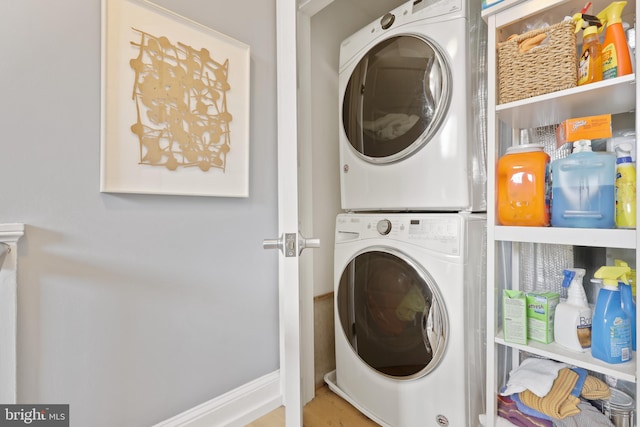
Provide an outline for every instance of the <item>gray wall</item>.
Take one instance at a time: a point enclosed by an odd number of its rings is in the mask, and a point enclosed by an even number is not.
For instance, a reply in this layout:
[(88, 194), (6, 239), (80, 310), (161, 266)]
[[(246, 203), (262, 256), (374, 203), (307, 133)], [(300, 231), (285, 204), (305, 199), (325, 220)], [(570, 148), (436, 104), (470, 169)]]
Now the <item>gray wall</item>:
[(275, 39), (275, 2), (271, 0), (216, 1), (204, 0), (163, 0), (158, 3), (251, 46), (250, 198), (246, 199), (110, 194), (99, 193), (100, 137), (100, 0), (26, 0), (1, 2), (0, 11), (0, 95), (0, 222), (25, 222), (27, 230), (19, 248), (18, 397), (20, 403), (70, 403), (72, 426), (144, 426), (158, 422), (278, 369), (277, 254), (262, 251), (261, 239), (277, 235)]

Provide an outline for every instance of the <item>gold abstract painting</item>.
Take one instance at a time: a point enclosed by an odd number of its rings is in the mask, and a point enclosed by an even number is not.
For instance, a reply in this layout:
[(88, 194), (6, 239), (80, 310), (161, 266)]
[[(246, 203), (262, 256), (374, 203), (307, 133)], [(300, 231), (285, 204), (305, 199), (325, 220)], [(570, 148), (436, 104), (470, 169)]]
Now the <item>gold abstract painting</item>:
[(232, 116), (227, 110), (226, 95), (230, 88), (228, 81), (229, 59), (219, 62), (213, 59), (210, 52), (205, 48), (196, 49), (180, 42), (173, 42), (166, 37), (152, 35), (140, 30), (134, 29), (140, 36), (139, 41), (132, 42), (139, 54), (129, 62), (135, 73), (132, 95), (136, 102), (137, 119), (131, 128), (139, 140), (141, 164), (165, 167), (170, 170), (185, 167), (197, 167), (206, 173), (211, 167), (225, 169), (227, 153), (232, 149), (229, 128)]
[(213, 196), (248, 197), (249, 163), (249, 46), (145, 0), (103, 0), (103, 58), (102, 91), (103, 97), (101, 155), (101, 192), (113, 192)]

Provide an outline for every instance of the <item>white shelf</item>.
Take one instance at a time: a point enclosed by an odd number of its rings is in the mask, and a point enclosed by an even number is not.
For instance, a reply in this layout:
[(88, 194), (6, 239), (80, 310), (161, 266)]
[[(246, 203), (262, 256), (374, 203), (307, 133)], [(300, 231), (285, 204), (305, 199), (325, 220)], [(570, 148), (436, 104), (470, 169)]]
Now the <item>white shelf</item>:
[[(503, 287), (521, 287), (519, 274), (523, 256), (517, 244), (503, 254), (498, 242), (514, 242), (590, 247), (630, 249), (634, 251), (636, 268), (640, 268), (640, 255), (638, 249), (640, 238), (639, 230), (562, 228), (558, 227), (517, 227), (496, 225), (496, 207), (495, 200), (496, 176), (491, 174), (488, 179), (487, 272), (487, 425), (495, 425), (498, 407), (495, 395), (502, 386), (506, 374), (520, 362), (523, 353), (555, 360), (635, 384), (634, 398), (640, 398), (639, 363), (635, 360), (638, 355), (635, 351), (630, 362), (619, 364), (609, 364), (592, 357), (590, 352), (579, 353), (568, 350), (556, 343), (544, 344), (530, 340), (527, 345), (505, 342), (501, 327), (500, 311)], [(538, 22), (560, 22), (564, 16), (571, 16), (582, 8), (586, 2), (579, 0), (506, 0), (482, 12), (488, 27), (488, 128), (488, 170), (490, 174), (496, 170), (496, 164), (504, 145), (517, 141), (518, 130), (556, 125), (567, 119), (596, 115), (636, 112), (637, 99), (640, 95), (634, 74), (507, 103), (496, 106), (498, 90), (497, 53), (495, 46), (510, 35), (528, 31), (527, 27)], [(628, 1), (623, 13), (623, 21), (634, 23), (636, 11), (640, 9), (640, 0)], [(590, 13), (597, 13), (609, 4), (610, 0), (594, 0)], [(505, 358), (501, 356), (505, 348), (513, 349)], [(635, 117), (637, 134), (640, 129), (640, 119)], [(640, 65), (640, 55), (636, 53), (636, 64)], [(640, 318), (635, 325), (640, 328)], [(595, 269), (600, 265), (589, 265)]]
[(494, 14), (518, 4), (523, 2), (525, 0), (503, 0), (498, 3), (496, 3), (482, 10), (481, 14), (484, 19), (488, 16)]
[(602, 114), (603, 111), (613, 114), (635, 111), (635, 74), (599, 82), (516, 101), (496, 106), (496, 113), (498, 118), (509, 126), (515, 128), (532, 128), (556, 124), (570, 118), (582, 117)]
[(616, 229), (587, 229), (571, 228), (549, 227), (525, 227), (503, 226), (494, 226), (494, 239), (500, 241), (526, 242), (581, 246), (606, 247), (615, 248), (636, 249), (636, 230)]
[(619, 379), (635, 383), (636, 381), (636, 352), (633, 352), (632, 359), (628, 362), (620, 364), (609, 364), (592, 357), (590, 352), (581, 353), (569, 351), (556, 343), (544, 344), (529, 340), (528, 344), (524, 345), (505, 342), (502, 331), (499, 332), (495, 339), (496, 343), (551, 359), (561, 362), (581, 367), (591, 371), (615, 377)]

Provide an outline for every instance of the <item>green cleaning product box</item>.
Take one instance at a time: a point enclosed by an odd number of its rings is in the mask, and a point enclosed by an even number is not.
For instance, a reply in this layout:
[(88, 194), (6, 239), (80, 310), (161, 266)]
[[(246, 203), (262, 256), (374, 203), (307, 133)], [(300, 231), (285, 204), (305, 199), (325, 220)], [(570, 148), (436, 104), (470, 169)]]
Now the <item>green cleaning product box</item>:
[(503, 290), (503, 325), (504, 341), (519, 344), (527, 344), (527, 310), (526, 295), (524, 292), (516, 290)]
[(554, 325), (555, 309), (560, 299), (559, 293), (553, 292), (535, 293), (531, 292), (526, 295), (527, 305), (527, 330), (528, 338), (539, 342), (547, 344), (554, 341)]

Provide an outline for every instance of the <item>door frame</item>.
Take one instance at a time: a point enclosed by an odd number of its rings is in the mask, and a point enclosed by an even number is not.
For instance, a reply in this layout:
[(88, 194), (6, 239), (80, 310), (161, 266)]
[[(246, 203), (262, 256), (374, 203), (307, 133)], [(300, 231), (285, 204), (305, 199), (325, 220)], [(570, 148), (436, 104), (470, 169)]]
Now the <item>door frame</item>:
[[(314, 228), (312, 180), (313, 171), (312, 156), (312, 112), (311, 103), (312, 99), (311, 62), (311, 18), (334, 0), (298, 0), (297, 9), (297, 28), (296, 33), (297, 43), (298, 119), (298, 141), (299, 157), (298, 180), (300, 188), (298, 195), (300, 231), (304, 236), (310, 236), (314, 234)], [(303, 405), (315, 398), (314, 307), (314, 270), (313, 257), (309, 254), (300, 259), (301, 309), (301, 401)]]
[[(297, 207), (298, 211), (297, 228), (306, 238), (314, 234), (314, 225), (312, 195), (312, 155), (311, 66), (311, 18), (335, 0), (277, 0), (277, 43), (278, 55), (288, 53), (288, 55), (278, 56), (278, 144), (281, 148), (281, 131), (289, 132), (287, 138), (294, 134), (297, 140), (295, 147), (290, 147), (282, 154), (285, 158), (278, 157), (278, 169), (287, 164), (297, 164)], [(287, 408), (287, 402), (294, 404), (287, 398), (287, 392), (294, 393), (293, 379), (286, 379), (286, 358), (296, 357), (283, 346), (282, 338), (294, 334), (299, 338), (298, 347), (299, 367), (290, 368), (299, 370), (300, 380), (299, 395), (295, 397), (299, 402), (300, 408), (315, 397), (314, 317), (314, 289), (313, 258), (310, 253), (299, 258), (298, 271), (299, 285), (297, 296), (299, 303), (297, 317), (300, 322), (298, 331), (284, 330), (296, 315), (289, 312), (289, 317), (281, 317), (281, 357), (285, 357), (285, 362), (281, 362), (281, 370), (283, 381), (283, 402)], [(281, 306), (294, 303), (291, 296), (297, 292), (289, 291), (283, 300), (281, 294)], [(281, 102), (295, 102), (296, 120), (291, 120), (293, 105), (281, 105)], [(295, 73), (283, 70), (284, 74), (280, 75), (280, 65), (287, 67), (294, 67)], [(295, 17), (290, 16), (292, 5), (295, 11)], [(286, 410), (287, 415), (297, 419), (297, 415), (290, 414)], [(280, 122), (281, 118), (285, 118), (284, 124)], [(287, 88), (285, 92), (281, 91), (283, 87)]]

